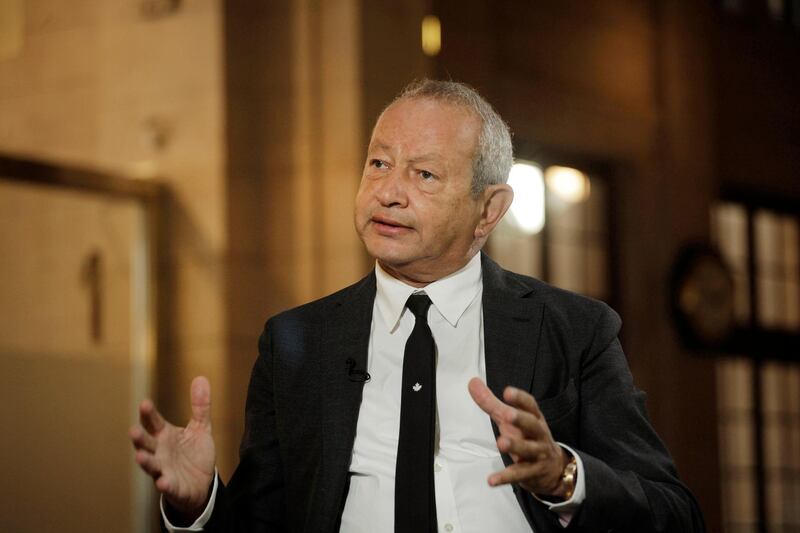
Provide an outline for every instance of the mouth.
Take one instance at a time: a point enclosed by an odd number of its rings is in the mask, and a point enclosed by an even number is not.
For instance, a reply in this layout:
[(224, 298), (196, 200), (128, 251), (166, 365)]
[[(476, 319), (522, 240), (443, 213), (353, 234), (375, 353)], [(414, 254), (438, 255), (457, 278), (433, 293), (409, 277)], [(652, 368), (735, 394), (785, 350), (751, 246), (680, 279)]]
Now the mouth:
[(382, 216), (373, 216), (370, 220), (377, 232), (382, 235), (393, 236), (403, 232), (411, 230), (412, 228), (390, 218)]

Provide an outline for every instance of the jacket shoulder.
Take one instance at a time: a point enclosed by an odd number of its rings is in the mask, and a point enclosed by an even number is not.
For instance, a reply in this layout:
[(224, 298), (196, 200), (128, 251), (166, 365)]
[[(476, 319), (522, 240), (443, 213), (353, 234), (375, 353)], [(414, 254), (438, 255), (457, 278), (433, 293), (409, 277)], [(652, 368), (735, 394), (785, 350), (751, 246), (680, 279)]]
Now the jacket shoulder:
[(562, 314), (567, 318), (574, 319), (584, 319), (599, 318), (607, 314), (610, 319), (621, 321), (618, 314), (606, 303), (600, 300), (552, 285), (543, 281), (525, 276), (535, 287), (534, 292), (545, 304), (551, 312)]
[(306, 326), (323, 321), (333, 308), (352, 301), (372, 304), (375, 292), (375, 279), (374, 270), (362, 279), (344, 288), (323, 297), (283, 311), (273, 316), (267, 320), (267, 326), (274, 325), (305, 324)]
[(609, 342), (618, 335), (622, 322), (618, 314), (605, 302), (555, 286), (538, 279), (503, 269), (494, 264), (490, 269), (497, 267), (493, 275), (506, 290), (511, 290), (524, 298), (541, 303), (544, 307), (544, 323), (550, 329), (562, 332), (573, 338), (580, 338), (590, 342), (595, 339), (601, 342)]

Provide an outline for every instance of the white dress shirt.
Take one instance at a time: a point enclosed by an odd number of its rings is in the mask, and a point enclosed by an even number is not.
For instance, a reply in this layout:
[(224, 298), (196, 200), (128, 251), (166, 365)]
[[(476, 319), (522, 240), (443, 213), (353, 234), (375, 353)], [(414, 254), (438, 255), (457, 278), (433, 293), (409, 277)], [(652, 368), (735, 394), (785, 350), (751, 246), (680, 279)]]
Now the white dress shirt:
[[(437, 347), (437, 367), (436, 376), (438, 444), (434, 461), (435, 494), (439, 531), (443, 533), (474, 533), (490, 531), (531, 532), (510, 485), (491, 487), (487, 482), (489, 475), (505, 468), (497, 446), (490, 419), (472, 400), (467, 387), (469, 380), (477, 376), (486, 381), (482, 311), (482, 284), (480, 254), (476, 254), (467, 265), (457, 272), (428, 285), (421, 290), (395, 279), (376, 265), (377, 291), (374, 305), (367, 368), (372, 379), (364, 386), (350, 470), (352, 474), (340, 531), (344, 533), (361, 533), (393, 530), (394, 514), (394, 478), (399, 429), (403, 357), (406, 341), (414, 326), (415, 318), (405, 307), (408, 296), (417, 291), (426, 293), (432, 302), (427, 319)], [(566, 522), (583, 499), (582, 471), (578, 473), (579, 486), (570, 501), (550, 506)]]
[[(425, 292), (432, 302), (427, 319), (437, 347), (437, 443), (434, 464), (435, 493), (439, 531), (443, 533), (482, 533), (486, 531), (531, 532), (530, 527), (509, 484), (492, 488), (487, 482), (489, 475), (505, 468), (497, 446), (490, 419), (473, 401), (466, 387), (470, 379), (477, 376), (486, 382), (482, 311), (482, 286), (480, 254), (476, 254), (462, 269), (421, 289), (410, 286), (392, 277), (376, 265), (377, 292), (373, 312), (367, 364), (371, 380), (364, 384), (350, 469), (351, 474), (350, 486), (341, 521), (340, 533), (369, 533), (394, 530), (394, 478), (399, 429), (403, 357), (406, 341), (414, 326), (414, 315), (404, 307), (408, 297), (415, 292)], [(578, 464), (578, 482), (571, 500), (557, 504), (546, 504), (559, 515), (562, 525), (567, 525), (572, 514), (584, 499), (585, 489), (582, 463), (575, 453)], [(213, 511), (217, 482), (215, 478), (211, 499), (203, 515), (189, 528), (175, 528), (164, 518), (168, 531), (201, 531)]]

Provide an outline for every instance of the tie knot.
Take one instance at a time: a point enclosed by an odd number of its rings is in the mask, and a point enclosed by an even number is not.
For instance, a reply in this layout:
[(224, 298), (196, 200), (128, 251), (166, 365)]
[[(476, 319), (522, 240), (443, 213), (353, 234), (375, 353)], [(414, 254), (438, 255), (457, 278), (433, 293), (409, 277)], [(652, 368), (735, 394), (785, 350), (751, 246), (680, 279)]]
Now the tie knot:
[(409, 296), (405, 306), (412, 312), (417, 320), (423, 320), (427, 322), (427, 312), (432, 302), (428, 296), (423, 293), (417, 293)]

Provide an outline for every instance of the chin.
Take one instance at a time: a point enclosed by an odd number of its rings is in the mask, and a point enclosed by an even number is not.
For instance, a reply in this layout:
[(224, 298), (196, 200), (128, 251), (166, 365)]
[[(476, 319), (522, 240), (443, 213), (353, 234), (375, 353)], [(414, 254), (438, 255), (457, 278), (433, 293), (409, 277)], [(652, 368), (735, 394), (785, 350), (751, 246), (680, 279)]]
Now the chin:
[(375, 242), (368, 239), (363, 241), (369, 255), (382, 263), (392, 267), (398, 267), (408, 263), (411, 259), (410, 255), (407, 251), (399, 249), (397, 245), (387, 245), (387, 243)]
[(407, 254), (402, 244), (393, 239), (377, 235), (367, 230), (363, 232), (358, 233), (369, 255), (376, 259), (386, 262), (393, 262), (398, 259)]
[(368, 248), (366, 249), (371, 256), (382, 263), (392, 267), (399, 267), (410, 262), (409, 257), (405, 254), (392, 250), (383, 250), (381, 249), (377, 250)]

